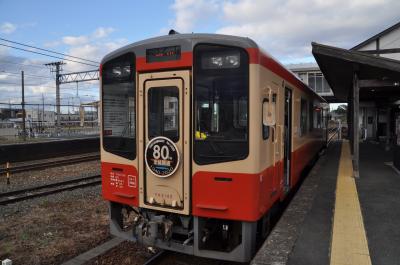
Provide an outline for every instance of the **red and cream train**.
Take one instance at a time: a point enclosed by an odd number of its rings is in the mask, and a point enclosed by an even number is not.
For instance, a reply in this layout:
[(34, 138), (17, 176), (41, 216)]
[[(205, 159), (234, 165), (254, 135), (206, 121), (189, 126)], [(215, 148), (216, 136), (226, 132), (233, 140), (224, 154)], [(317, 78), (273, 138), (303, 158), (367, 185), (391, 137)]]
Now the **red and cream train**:
[[(301, 172), (326, 144), (326, 102), (268, 54), (260, 50), (256, 43), (247, 38), (209, 34), (171, 34), (134, 43), (109, 54), (101, 62), (101, 94), (102, 114), (101, 147), (102, 189), (104, 198), (110, 202), (111, 233), (115, 235), (143, 244), (199, 256), (236, 261), (249, 261), (254, 254), (257, 240), (265, 237), (270, 209), (282, 200), (299, 180)], [(134, 220), (127, 225), (127, 212), (136, 212)]]

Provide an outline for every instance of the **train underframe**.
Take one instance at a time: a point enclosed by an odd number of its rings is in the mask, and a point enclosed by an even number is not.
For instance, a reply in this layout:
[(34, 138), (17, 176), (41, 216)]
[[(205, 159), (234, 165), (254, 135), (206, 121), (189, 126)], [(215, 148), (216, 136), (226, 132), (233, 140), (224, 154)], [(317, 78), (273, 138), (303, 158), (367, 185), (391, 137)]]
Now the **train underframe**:
[[(110, 226), (110, 230), (113, 235), (144, 245), (183, 253), (203, 257), (240, 262), (246, 262), (250, 261), (256, 250), (256, 244), (266, 237), (269, 227), (269, 213), (256, 222), (248, 222), (182, 215), (166, 212), (157, 211), (141, 208), (138, 210), (129, 206), (112, 202), (110, 204), (110, 213), (111, 219)], [(134, 218), (128, 220), (132, 211)]]

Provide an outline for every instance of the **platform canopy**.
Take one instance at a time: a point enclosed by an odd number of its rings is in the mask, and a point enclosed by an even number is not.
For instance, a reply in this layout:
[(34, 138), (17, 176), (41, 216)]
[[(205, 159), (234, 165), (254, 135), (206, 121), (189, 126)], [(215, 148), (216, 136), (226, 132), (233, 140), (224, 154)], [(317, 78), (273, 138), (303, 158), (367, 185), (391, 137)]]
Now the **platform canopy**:
[[(378, 105), (387, 107), (394, 103), (400, 99), (400, 61), (390, 59), (361, 52), (352, 50), (348, 50), (316, 43), (312, 43), (312, 52), (324, 76), (331, 87), (335, 98), (332, 102), (336, 102), (340, 101), (348, 103), (348, 130), (352, 148), (354, 176), (359, 176), (359, 126), (353, 126), (353, 124), (359, 124), (359, 101), (373, 101)], [(390, 146), (390, 139), (386, 136), (386, 145)], [(387, 121), (387, 132), (390, 132), (390, 123)]]
[(372, 100), (377, 102), (388, 103), (400, 99), (400, 61), (394, 60), (357, 51), (349, 50), (320, 44), (316, 43), (312, 43), (312, 52), (324, 76), (331, 87), (335, 98), (331, 101), (339, 101), (346, 102), (351, 98), (353, 85), (354, 73), (358, 76), (360, 92), (359, 97), (361, 101), (368, 101)]

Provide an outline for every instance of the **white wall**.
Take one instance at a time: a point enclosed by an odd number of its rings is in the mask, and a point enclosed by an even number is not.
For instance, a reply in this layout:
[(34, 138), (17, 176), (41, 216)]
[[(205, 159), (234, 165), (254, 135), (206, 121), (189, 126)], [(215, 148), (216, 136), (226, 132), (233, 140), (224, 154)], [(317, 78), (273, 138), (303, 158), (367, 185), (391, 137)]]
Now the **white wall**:
[[(398, 28), (380, 37), (379, 42), (379, 49), (383, 49), (400, 48), (400, 28)], [(376, 40), (375, 40), (358, 49), (359, 51), (370, 50), (375, 50), (376, 48)], [(380, 56), (392, 59), (399, 60), (400, 60), (400, 53), (395, 53), (397, 54), (381, 54)]]

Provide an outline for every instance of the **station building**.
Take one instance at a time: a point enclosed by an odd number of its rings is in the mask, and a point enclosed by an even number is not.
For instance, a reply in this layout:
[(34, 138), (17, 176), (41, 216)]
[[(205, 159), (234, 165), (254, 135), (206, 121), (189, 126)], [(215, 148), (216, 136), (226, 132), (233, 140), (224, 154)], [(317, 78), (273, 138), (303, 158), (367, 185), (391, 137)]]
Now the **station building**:
[(400, 59), (400, 22), (399, 22), (355, 46), (349, 50), (317, 43), (312, 43), (312, 52), (321, 70), (334, 93), (334, 99), (327, 101), (334, 102), (348, 102), (348, 115), (347, 120), (349, 127), (349, 137), (351, 142), (354, 169), (356, 176), (358, 172), (359, 150), (360, 139), (370, 139), (385, 143), (385, 150), (394, 149), (393, 163), (400, 169)]

